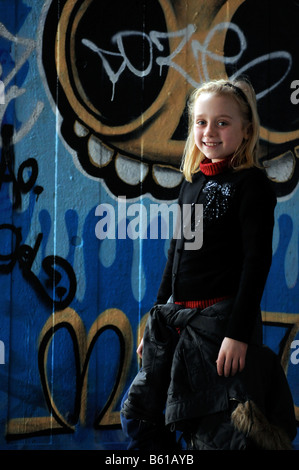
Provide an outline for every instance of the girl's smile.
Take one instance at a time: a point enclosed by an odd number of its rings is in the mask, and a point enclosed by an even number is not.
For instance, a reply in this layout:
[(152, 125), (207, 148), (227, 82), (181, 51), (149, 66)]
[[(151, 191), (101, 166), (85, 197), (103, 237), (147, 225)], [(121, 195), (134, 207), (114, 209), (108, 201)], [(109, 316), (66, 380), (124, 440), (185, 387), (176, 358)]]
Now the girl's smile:
[(248, 127), (243, 122), (241, 112), (238, 104), (231, 96), (213, 94), (206, 91), (197, 98), (194, 108), (194, 133), (195, 143), (199, 150), (208, 158), (214, 162), (225, 158), (234, 153), (241, 144), (244, 139), (248, 138)]

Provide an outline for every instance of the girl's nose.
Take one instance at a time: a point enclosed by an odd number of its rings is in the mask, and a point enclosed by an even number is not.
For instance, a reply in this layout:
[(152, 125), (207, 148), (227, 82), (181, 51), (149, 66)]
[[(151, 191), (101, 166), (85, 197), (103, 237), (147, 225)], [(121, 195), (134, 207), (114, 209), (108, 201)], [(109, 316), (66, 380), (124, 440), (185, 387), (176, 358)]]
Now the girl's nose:
[(211, 136), (215, 134), (215, 125), (214, 127), (213, 123), (208, 123), (205, 128), (205, 130), (204, 134), (207, 136)]

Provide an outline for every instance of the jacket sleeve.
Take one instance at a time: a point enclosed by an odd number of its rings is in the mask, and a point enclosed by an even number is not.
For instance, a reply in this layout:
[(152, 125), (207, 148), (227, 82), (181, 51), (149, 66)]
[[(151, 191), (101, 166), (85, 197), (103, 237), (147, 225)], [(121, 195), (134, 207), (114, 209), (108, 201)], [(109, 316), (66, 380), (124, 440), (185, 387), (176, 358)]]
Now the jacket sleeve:
[(260, 305), (264, 289), (272, 260), (272, 241), (274, 222), (274, 211), (276, 203), (276, 197), (273, 189), (268, 179), (261, 171), (257, 171), (248, 178), (243, 181), (240, 190), (240, 196), (238, 209), (238, 213), (241, 230), (242, 254), (242, 269), (239, 284), (231, 318), (227, 329), (226, 336), (245, 342), (248, 342), (255, 324), (257, 316), (260, 312)]

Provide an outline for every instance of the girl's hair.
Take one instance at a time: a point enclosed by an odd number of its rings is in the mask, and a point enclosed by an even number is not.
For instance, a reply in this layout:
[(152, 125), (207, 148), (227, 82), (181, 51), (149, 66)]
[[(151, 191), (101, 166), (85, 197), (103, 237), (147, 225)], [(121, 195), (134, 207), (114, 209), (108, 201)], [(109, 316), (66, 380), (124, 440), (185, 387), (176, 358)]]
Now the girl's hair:
[(202, 93), (214, 93), (217, 95), (222, 95), (231, 96), (239, 105), (241, 114), (245, 125), (250, 124), (249, 140), (244, 140), (234, 154), (231, 160), (231, 167), (237, 170), (254, 166), (258, 166), (258, 158), (259, 128), (259, 119), (257, 111), (256, 98), (255, 93), (249, 81), (242, 79), (231, 81), (221, 79), (207, 82), (202, 85), (193, 91), (190, 97), (188, 105), (189, 121), (189, 131), (184, 150), (181, 168), (186, 179), (191, 182), (193, 174), (199, 171), (199, 163), (204, 160), (205, 156), (196, 146), (194, 136), (194, 106), (197, 99)]

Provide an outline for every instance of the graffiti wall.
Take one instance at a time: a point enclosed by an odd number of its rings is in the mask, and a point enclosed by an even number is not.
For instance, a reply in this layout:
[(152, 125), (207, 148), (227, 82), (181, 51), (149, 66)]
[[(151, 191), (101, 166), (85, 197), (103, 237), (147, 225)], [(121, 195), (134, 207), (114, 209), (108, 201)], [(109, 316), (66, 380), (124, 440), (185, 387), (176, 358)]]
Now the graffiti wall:
[(164, 267), (174, 219), (174, 208), (182, 178), (179, 168), (187, 127), (185, 108), (187, 97), (192, 89), (209, 78), (247, 75), (255, 87), (261, 121), (261, 160), (278, 196), (273, 244), (273, 261), (262, 303), (265, 342), (280, 356), (293, 395), (296, 415), (299, 421), (299, 282), (298, 274), (299, 134), (298, 124), (299, 94), (298, 28), (299, 6), (295, 0), (284, 0), (283, 16), (278, 2), (250, 0), (100, 0), (0, 0), (0, 124), (1, 128), (0, 193), (0, 449), (125, 449), (127, 444), (120, 428), (119, 410), (122, 396), (139, 367), (135, 351), (144, 327), (147, 313), (154, 303)]

